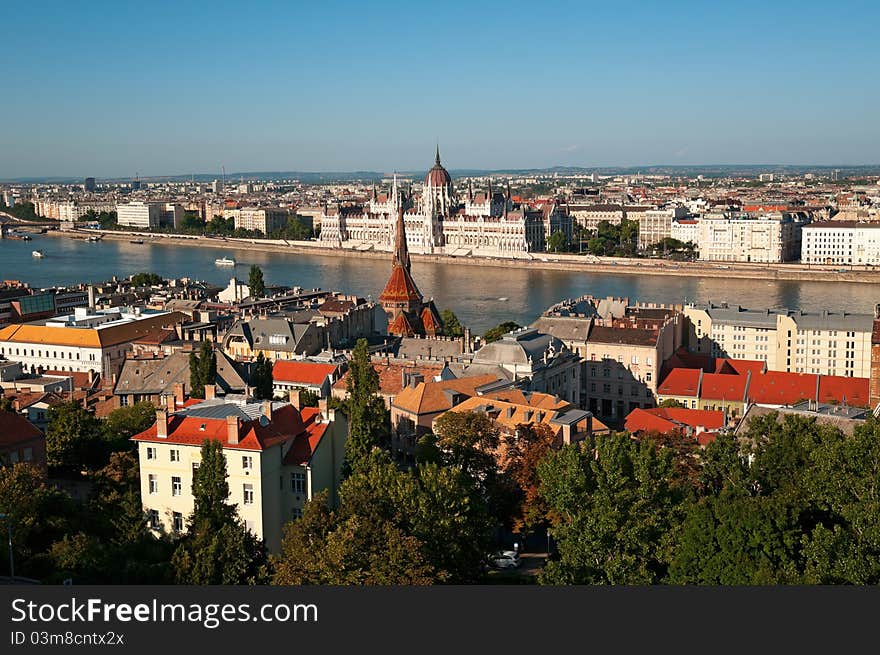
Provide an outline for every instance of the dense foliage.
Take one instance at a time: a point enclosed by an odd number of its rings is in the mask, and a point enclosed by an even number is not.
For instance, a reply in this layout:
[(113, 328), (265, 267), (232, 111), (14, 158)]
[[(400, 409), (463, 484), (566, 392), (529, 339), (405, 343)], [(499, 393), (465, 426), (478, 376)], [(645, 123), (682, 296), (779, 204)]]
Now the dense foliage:
[(251, 298), (257, 299), (262, 298), (265, 294), (265, 287), (263, 271), (260, 267), (254, 264), (250, 267), (249, 274), (249, 293)]
[(463, 336), (463, 328), (457, 316), (452, 310), (446, 309), (441, 311), (440, 315), (443, 327), (443, 331), (445, 336), (457, 338)]
[(216, 355), (211, 342), (206, 340), (201, 342), (199, 353), (191, 352), (189, 358), (190, 380), (190, 395), (194, 398), (205, 398), (205, 385), (211, 385), (216, 384), (216, 377), (217, 373), (216, 362)]
[(390, 441), (390, 423), (389, 414), (383, 399), (378, 395), (379, 387), (379, 376), (370, 359), (368, 344), (365, 339), (359, 339), (353, 351), (346, 380), (347, 396), (341, 407), (349, 419), (349, 435), (346, 443), (344, 472), (349, 473), (357, 467), (360, 461), (371, 453), (374, 447), (386, 448)]
[(484, 334), (483, 339), (485, 343), (490, 343), (501, 339), (507, 333), (523, 327), (512, 321), (506, 321), (493, 328), (490, 329)]

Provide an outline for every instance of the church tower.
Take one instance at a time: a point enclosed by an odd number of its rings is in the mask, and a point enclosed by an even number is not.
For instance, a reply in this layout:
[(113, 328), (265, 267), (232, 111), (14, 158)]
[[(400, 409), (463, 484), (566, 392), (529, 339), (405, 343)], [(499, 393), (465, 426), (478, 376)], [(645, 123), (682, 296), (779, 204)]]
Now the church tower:
[(425, 302), (412, 277), (410, 259), (405, 231), (404, 211), (404, 203), (400, 202), (398, 209), (395, 239), (395, 249), (392, 262), (392, 270), (388, 281), (378, 300), (389, 316), (388, 333), (397, 336), (434, 336), (442, 333), (442, 322), (432, 301)]

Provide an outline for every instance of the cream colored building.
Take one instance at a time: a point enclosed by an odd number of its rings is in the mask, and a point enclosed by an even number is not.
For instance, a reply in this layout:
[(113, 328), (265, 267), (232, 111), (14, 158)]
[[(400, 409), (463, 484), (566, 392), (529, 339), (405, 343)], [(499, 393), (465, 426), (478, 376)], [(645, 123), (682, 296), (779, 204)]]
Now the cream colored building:
[(873, 326), (873, 314), (818, 312), (814, 313), (782, 309), (752, 310), (724, 303), (720, 305), (685, 306), (684, 313), (688, 321), (688, 347), (691, 352), (717, 357), (765, 361), (769, 371), (783, 371), (866, 378), (870, 377), (871, 341)]
[(803, 231), (801, 262), (808, 264), (819, 264), (840, 266), (863, 265), (873, 266), (880, 265), (880, 224), (830, 220), (806, 226)]
[(284, 523), (301, 516), (305, 503), (321, 490), (329, 490), (332, 504), (336, 504), (348, 427), (345, 418), (326, 407), (298, 409), (295, 405), (281, 402), (252, 403), (241, 397), (234, 401), (214, 399), (171, 412), (166, 409), (157, 410), (157, 421), (153, 426), (132, 438), (138, 443), (142, 503), (151, 529), (157, 534), (185, 532), (187, 519), (195, 507), (192, 491), (193, 476), (201, 462), (201, 446), (206, 439), (217, 440), (223, 444), (230, 494), (228, 502), (235, 505), (246, 526), (274, 552), (279, 551)]
[(0, 329), (0, 357), (19, 362), (27, 371), (52, 370), (79, 372), (93, 372), (108, 376), (116, 372), (121, 366), (134, 341), (162, 327), (169, 327), (183, 320), (184, 315), (177, 312), (151, 311), (123, 311), (116, 309), (89, 313), (88, 308), (76, 308), (74, 314), (51, 318), (40, 323), (14, 324)]
[(674, 220), (684, 218), (687, 214), (687, 210), (682, 207), (671, 207), (673, 208), (654, 209), (638, 212), (637, 217), (639, 223), (638, 238), (638, 247), (643, 250), (658, 243), (663, 239), (672, 237), (672, 226)]
[(234, 220), (234, 224), (235, 228), (260, 231), (267, 236), (273, 232), (286, 226), (289, 219), (289, 212), (285, 209), (274, 207), (245, 207), (234, 211), (232, 215)]
[(701, 220), (698, 229), (698, 244), (701, 261), (780, 263), (797, 259), (800, 254), (800, 236), (801, 224), (793, 220), (789, 214), (758, 216), (730, 212), (706, 214)]

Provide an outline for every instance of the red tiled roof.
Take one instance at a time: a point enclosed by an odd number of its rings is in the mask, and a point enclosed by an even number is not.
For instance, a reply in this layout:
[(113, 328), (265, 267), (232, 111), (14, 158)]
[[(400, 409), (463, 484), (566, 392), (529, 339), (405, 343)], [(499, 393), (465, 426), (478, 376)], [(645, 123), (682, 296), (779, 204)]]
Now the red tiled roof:
[(710, 373), (703, 375), (700, 392), (700, 399), (731, 401), (743, 401), (745, 398), (745, 394), (748, 377), (744, 375), (735, 375)]
[(669, 373), (657, 389), (657, 395), (662, 396), (691, 396), (696, 397), (698, 393), (699, 380), (701, 371), (697, 369), (674, 368)]
[(334, 375), (338, 367), (333, 364), (326, 364), (315, 362), (277, 360), (273, 366), (273, 380), (279, 381), (313, 385), (321, 385), (327, 378)]
[(834, 401), (858, 407), (870, 407), (869, 392), (870, 380), (866, 378), (854, 378), (838, 376), (821, 376), (819, 383), (819, 402), (830, 402)]
[(305, 465), (310, 460), (328, 427), (328, 423), (315, 423), (319, 412), (317, 408), (308, 407), (300, 410), (305, 424), (305, 431), (297, 436), (284, 459), (284, 465)]
[(811, 399), (815, 398), (817, 377), (815, 374), (807, 374), (773, 371), (769, 371), (761, 375), (753, 375), (749, 389), (748, 396), (750, 401), (761, 404), (788, 405), (794, 404), (801, 400)]
[(139, 441), (188, 445), (200, 445), (207, 439), (221, 441), (223, 448), (260, 451), (278, 444), (292, 437), (303, 433), (305, 426), (300, 413), (292, 406), (288, 405), (274, 411), (271, 422), (262, 426), (259, 420), (240, 421), (238, 444), (231, 444), (228, 440), (226, 419), (215, 419), (173, 414), (168, 416), (168, 438), (158, 438), (155, 422), (151, 427), (131, 439), (135, 441)]
[[(373, 367), (379, 376), (379, 393), (384, 395), (393, 396), (398, 394), (403, 388), (403, 372), (414, 373), (421, 373), (425, 380), (430, 380), (442, 370), (442, 365), (436, 364), (415, 366), (411, 364), (400, 364), (380, 361), (373, 363)], [(333, 388), (345, 391), (349, 374), (347, 374), (334, 383)]]
[(379, 297), (379, 302), (405, 302), (412, 301), (421, 302), (422, 297), (411, 276), (404, 266), (398, 265), (396, 262), (392, 269), (391, 275), (382, 293)]
[(701, 427), (708, 430), (717, 430), (724, 426), (724, 412), (716, 410), (705, 410), (674, 408), (653, 408), (651, 409), (635, 409), (626, 418), (625, 429), (630, 432), (649, 431), (657, 431), (663, 433), (679, 430), (686, 426), (694, 428)]
[(23, 416), (15, 412), (10, 411), (0, 412), (0, 449), (5, 449), (26, 442), (43, 437), (41, 431), (32, 424)]
[(401, 312), (389, 323), (388, 330), (389, 334), (400, 336), (413, 336), (415, 331), (405, 313)]

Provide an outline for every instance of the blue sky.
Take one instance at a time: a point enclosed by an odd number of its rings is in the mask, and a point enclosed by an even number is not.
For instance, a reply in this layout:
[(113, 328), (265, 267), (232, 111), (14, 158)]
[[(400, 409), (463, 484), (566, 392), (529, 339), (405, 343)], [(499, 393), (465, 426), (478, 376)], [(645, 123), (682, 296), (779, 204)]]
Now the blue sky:
[(329, 2), (11, 2), (4, 9), (0, 42), (4, 91), (0, 109), (0, 178), (35, 176), (142, 176), (220, 171), (422, 169), (430, 166), (436, 139), (450, 168), (732, 163), (880, 164), (880, 3), (874, 2), (503, 2)]

